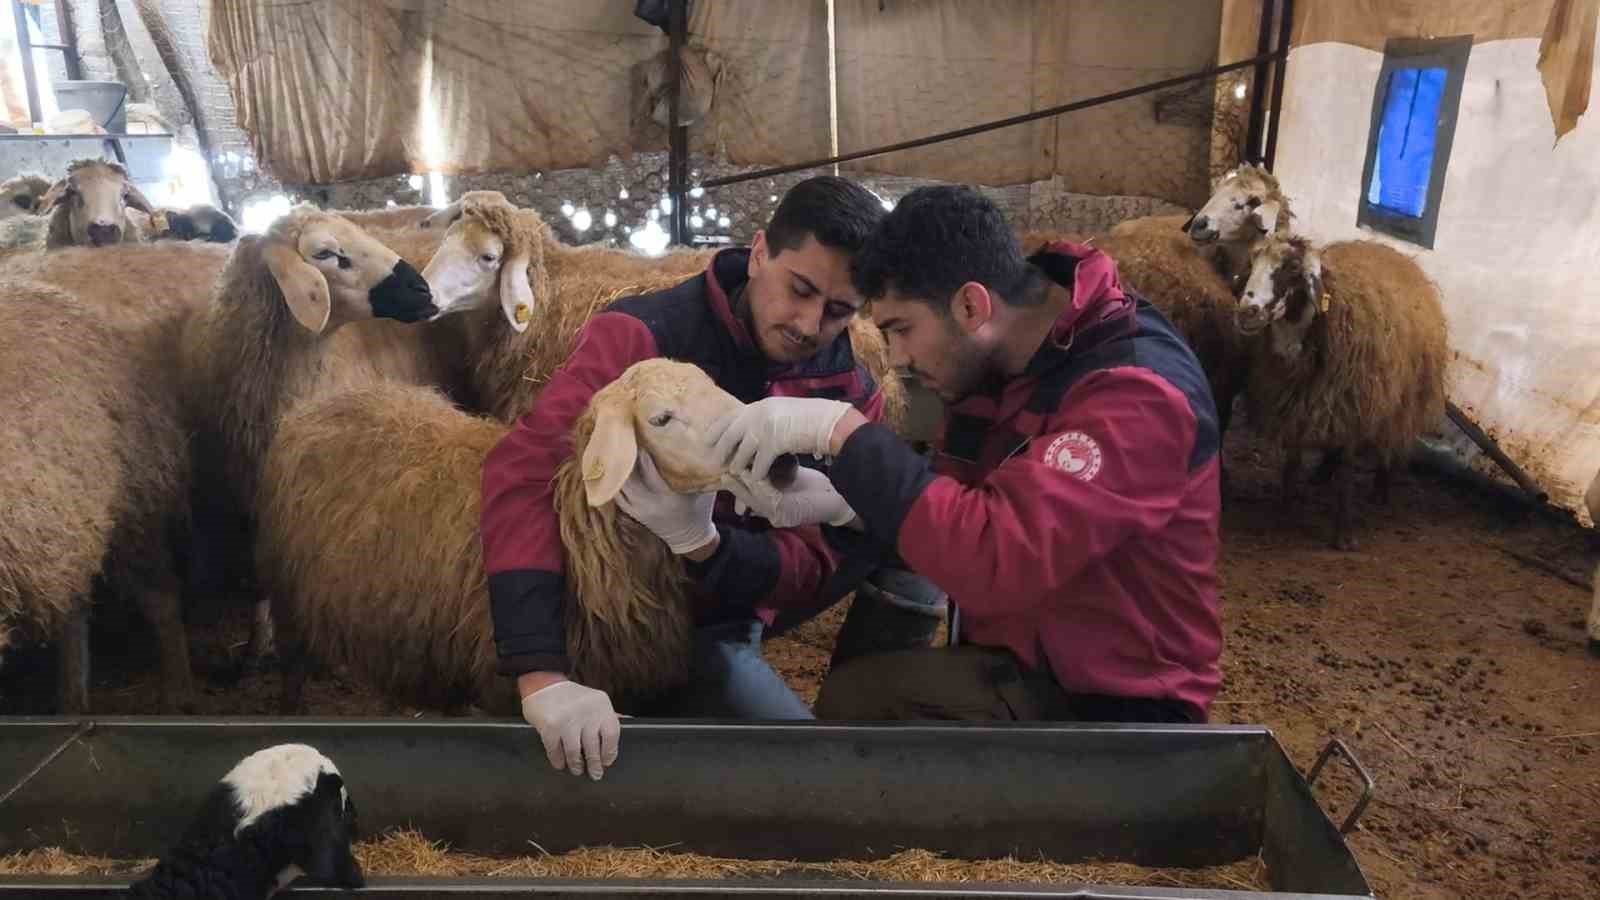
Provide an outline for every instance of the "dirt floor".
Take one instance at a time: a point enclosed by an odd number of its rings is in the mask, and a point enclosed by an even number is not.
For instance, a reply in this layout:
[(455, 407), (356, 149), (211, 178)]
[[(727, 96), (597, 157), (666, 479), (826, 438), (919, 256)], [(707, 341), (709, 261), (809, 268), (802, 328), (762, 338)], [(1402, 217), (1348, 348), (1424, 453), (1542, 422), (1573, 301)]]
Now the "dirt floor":
[[(1213, 711), (1213, 722), (1262, 724), (1273, 728), (1303, 772), (1331, 737), (1343, 737), (1378, 780), (1377, 798), (1349, 840), (1381, 898), (1600, 898), (1600, 661), (1585, 654), (1583, 625), (1596, 552), (1578, 527), (1519, 513), (1492, 495), (1421, 471), (1398, 479), (1391, 508), (1359, 504), (1361, 548), (1347, 554), (1330, 549), (1330, 505), (1326, 489), (1308, 488), (1301, 510), (1286, 514), (1277, 494), (1277, 458), (1238, 428), (1230, 438), (1230, 489), (1224, 514), (1225, 688)], [(140, 624), (107, 608), (96, 631), (95, 709), (108, 713), (151, 713), (155, 662)], [(278, 678), (270, 674), (227, 680), (245, 633), (241, 615), (216, 628), (194, 629), (196, 664), (211, 671), (195, 711), (213, 715), (273, 714)], [(814, 697), (842, 610), (768, 644), (769, 656), (804, 696)], [(433, 715), (390, 705), (337, 673), (325, 673), (307, 685), (311, 712), (318, 715)], [(21, 654), (6, 675), (0, 713), (46, 709), (51, 692), (49, 658)], [(1316, 792), (1339, 822), (1355, 798), (1355, 780), (1344, 767), (1331, 764)]]

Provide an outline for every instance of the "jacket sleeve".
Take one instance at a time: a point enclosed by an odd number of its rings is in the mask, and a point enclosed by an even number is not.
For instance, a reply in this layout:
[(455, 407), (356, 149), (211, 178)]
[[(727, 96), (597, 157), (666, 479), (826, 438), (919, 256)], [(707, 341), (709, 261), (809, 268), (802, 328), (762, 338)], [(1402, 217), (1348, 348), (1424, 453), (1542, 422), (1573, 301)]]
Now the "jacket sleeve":
[[(850, 586), (840, 587), (833, 579), (849, 555), (871, 554), (875, 558), (882, 555), (883, 548), (874, 542), (865, 542), (840, 529), (815, 525), (781, 529), (753, 530), (732, 522), (718, 523), (721, 542), (711, 557), (700, 563), (689, 563), (689, 572), (707, 592), (718, 598), (720, 606), (744, 606), (781, 609), (819, 605), (830, 599), (823, 592), (843, 594)], [(871, 393), (852, 402), (870, 422), (882, 422), (884, 403), (882, 388), (873, 383)]]
[(1088, 566), (1125, 542), (1164, 527), (1184, 501), (1190, 480), (1190, 460), (1197, 438), (1197, 418), (1179, 389), (1148, 370), (1130, 367), (1104, 370), (1088, 375), (1070, 390), (1047, 427), (1022, 453), (1000, 464), (981, 482), (971, 485), (932, 472), (929, 464), (880, 425), (861, 426), (847, 441), (835, 463), (832, 481), (876, 536), (896, 546), (907, 563), (973, 611), (994, 614), (1016, 613), (1056, 596)]
[(564, 556), (554, 501), (553, 481), (558, 467), (572, 452), (570, 431), (594, 393), (614, 380), (633, 363), (659, 355), (654, 337), (643, 322), (624, 313), (608, 312), (595, 316), (581, 330), (569, 359), (553, 374), (534, 407), (518, 419), (512, 429), (487, 455), (482, 474), (481, 539), (500, 673), (513, 676), (533, 671), (568, 671), (562, 615), (565, 591)]

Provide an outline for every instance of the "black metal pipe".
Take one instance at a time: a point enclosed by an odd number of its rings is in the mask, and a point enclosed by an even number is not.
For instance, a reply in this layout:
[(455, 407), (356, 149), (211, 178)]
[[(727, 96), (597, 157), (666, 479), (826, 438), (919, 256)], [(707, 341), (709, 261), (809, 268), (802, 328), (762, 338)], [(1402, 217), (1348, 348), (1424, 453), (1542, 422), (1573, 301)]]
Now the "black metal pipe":
[(1458, 407), (1452, 402), (1447, 402), (1447, 417), (1506, 473), (1533, 502), (1544, 505), (1548, 500), (1548, 495), (1532, 478), (1504, 453), (1495, 440), (1489, 436)]
[(1221, 66), (1211, 67), (1192, 73), (1008, 118), (861, 151), (706, 180), (699, 185), (704, 188), (713, 188), (785, 174), (930, 145), (1068, 113), (1205, 79), (1271, 61), (1277, 57), (1277, 51)]
[[(1251, 87), (1251, 99), (1245, 139), (1240, 149), (1240, 162), (1260, 162), (1260, 153), (1263, 143), (1263, 128), (1265, 119), (1266, 87), (1269, 70), (1267, 63), (1263, 62), (1255, 67)], [(1271, 48), (1273, 18), (1276, 0), (1261, 0), (1261, 13), (1258, 34), (1257, 57), (1267, 54)]]
[(1274, 166), (1287, 73), (1288, 55), (1292, 38), (1294, 0), (1281, 0), (1278, 41), (1275, 49), (1283, 53), (1275, 65), (1264, 155), (1264, 166), (1270, 171)]
[(671, 244), (682, 245), (688, 242), (686, 206), (688, 155), (687, 127), (679, 124), (682, 77), (681, 52), (686, 41), (687, 21), (687, 0), (669, 0), (669, 195), (671, 199), (671, 208), (669, 212), (669, 233)]
[(30, 124), (41, 121), (42, 115), (31, 44), (29, 38), (29, 20), (20, 0), (12, 0), (18, 46), (21, 54), (26, 93), (29, 106)]

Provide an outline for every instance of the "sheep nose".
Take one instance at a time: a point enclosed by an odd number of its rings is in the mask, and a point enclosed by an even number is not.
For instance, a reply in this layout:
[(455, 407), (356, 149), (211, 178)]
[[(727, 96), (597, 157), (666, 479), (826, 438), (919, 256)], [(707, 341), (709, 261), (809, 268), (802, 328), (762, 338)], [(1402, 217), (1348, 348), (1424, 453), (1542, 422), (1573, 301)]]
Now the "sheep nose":
[(1204, 232), (1209, 230), (1209, 220), (1207, 216), (1199, 215), (1193, 219), (1190, 227), (1190, 231), (1195, 233)]
[(90, 223), (87, 229), (88, 236), (91, 244), (95, 246), (102, 246), (120, 241), (120, 227), (112, 223), (100, 222)]

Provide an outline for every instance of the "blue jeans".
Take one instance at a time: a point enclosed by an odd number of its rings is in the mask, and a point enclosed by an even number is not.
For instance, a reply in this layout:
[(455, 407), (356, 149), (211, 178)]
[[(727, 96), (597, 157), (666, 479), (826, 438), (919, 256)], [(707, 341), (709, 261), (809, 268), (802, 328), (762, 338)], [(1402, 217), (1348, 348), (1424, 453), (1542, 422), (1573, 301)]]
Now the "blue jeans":
[[(763, 658), (761, 646), (764, 637), (777, 636), (822, 612), (813, 608), (799, 615), (780, 616), (770, 629), (752, 615), (717, 621), (698, 628), (694, 637), (689, 684), (647, 712), (648, 716), (764, 720), (814, 719), (813, 711)], [(831, 662), (832, 667), (864, 654), (929, 646), (945, 613), (945, 595), (929, 582), (902, 569), (881, 568), (856, 589), (856, 598), (838, 636)]]

